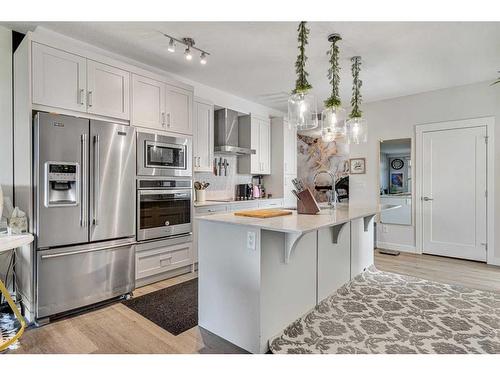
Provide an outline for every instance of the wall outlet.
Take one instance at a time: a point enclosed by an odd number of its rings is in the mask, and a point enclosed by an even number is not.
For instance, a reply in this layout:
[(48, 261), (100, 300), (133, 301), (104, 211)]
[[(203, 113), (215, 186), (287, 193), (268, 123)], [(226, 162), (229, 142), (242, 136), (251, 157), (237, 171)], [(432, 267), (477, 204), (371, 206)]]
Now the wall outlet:
[(256, 233), (254, 232), (249, 231), (248, 233), (247, 231), (247, 248), (251, 250), (255, 250), (256, 248)]
[(388, 233), (389, 229), (387, 225), (383, 225), (382, 228), (383, 233)]

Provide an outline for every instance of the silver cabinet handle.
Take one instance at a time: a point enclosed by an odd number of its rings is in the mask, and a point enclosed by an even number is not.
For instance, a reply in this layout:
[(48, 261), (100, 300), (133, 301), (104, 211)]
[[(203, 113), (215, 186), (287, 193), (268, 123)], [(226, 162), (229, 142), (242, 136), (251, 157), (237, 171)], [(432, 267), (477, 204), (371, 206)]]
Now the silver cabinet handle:
[(425, 197), (423, 197), (422, 200), (425, 201), (433, 201), (433, 198)]
[(200, 157), (196, 158), (198, 159), (198, 165), (196, 166), (201, 167), (200, 162)]
[(119, 244), (108, 246), (95, 248), (71, 252), (66, 252), (54, 254), (44, 255), (41, 256), (41, 259), (55, 258), (60, 257), (80, 254), (94, 252), (113, 249), (121, 247), (130, 246), (133, 244), (131, 243), (121, 243), (123, 244)]
[(165, 127), (166, 123), (165, 116), (165, 112), (162, 112), (161, 115), (161, 123), (162, 127)]
[(93, 99), (92, 101), (93, 95), (93, 91), (89, 91), (88, 93), (88, 97), (87, 101), (88, 107), (92, 107), (93, 103)]
[(86, 214), (86, 191), (85, 186), (87, 165), (86, 164), (86, 134), (81, 134), (81, 168), (80, 177), (81, 181), (80, 182), (80, 203), (81, 207), (80, 212), (80, 226), (84, 227), (87, 225)]
[(167, 127), (170, 127), (171, 125), (171, 114), (169, 113), (167, 113)]
[(99, 193), (100, 185), (100, 165), (99, 160), (100, 156), (99, 147), (99, 136), (97, 133), (94, 137), (94, 194), (93, 201), (94, 207), (93, 224), (98, 226), (99, 208), (99, 199), (100, 191)]
[(80, 105), (84, 105), (84, 99), (85, 93), (85, 89), (80, 89), (79, 92), (79, 103)]

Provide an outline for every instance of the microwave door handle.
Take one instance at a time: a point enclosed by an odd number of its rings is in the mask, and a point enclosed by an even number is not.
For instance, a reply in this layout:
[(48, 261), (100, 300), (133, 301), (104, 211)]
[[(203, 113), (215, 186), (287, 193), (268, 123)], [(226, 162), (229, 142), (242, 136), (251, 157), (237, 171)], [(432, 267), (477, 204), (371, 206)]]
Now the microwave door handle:
[(100, 165), (99, 160), (100, 156), (99, 151), (99, 136), (97, 133), (94, 137), (94, 194), (93, 201), (94, 207), (93, 224), (97, 226), (99, 223), (98, 216), (99, 218), (99, 207), (100, 183), (99, 179), (100, 173)]

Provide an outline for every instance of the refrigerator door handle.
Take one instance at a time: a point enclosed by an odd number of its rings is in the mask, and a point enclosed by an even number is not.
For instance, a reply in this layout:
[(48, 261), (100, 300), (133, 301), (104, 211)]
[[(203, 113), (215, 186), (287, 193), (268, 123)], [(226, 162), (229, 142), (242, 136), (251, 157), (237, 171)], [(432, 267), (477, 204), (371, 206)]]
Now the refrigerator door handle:
[(81, 134), (81, 162), (80, 185), (80, 226), (84, 227), (87, 225), (86, 204), (87, 200), (86, 193), (86, 185), (87, 157), (86, 159), (87, 151), (87, 143), (86, 134)]
[(132, 244), (134, 243), (127, 242), (129, 243), (121, 243), (113, 245), (93, 248), (82, 250), (75, 251), (71, 251), (59, 253), (44, 255), (41, 256), (41, 259), (57, 258), (60, 257), (76, 255), (86, 253), (96, 252), (98, 251), (109, 250), (117, 248), (125, 247), (134, 245)]
[(100, 166), (99, 160), (100, 156), (99, 151), (99, 136), (97, 133), (94, 137), (94, 177), (94, 195), (93, 199), (94, 211), (93, 224), (98, 225), (99, 210), (99, 206), (100, 184), (99, 178), (100, 174)]

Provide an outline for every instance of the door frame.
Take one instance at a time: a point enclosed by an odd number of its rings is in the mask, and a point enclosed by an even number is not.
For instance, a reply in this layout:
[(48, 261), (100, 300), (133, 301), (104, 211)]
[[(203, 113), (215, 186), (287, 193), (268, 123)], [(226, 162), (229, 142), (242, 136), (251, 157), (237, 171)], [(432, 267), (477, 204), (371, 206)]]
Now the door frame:
[(415, 125), (416, 134), (415, 141), (415, 171), (416, 175), (415, 182), (415, 206), (416, 218), (415, 222), (416, 238), (416, 248), (419, 253), (423, 253), (423, 211), (422, 206), (423, 176), (423, 135), (427, 132), (486, 126), (487, 142), (487, 166), (486, 170), (487, 176), (487, 192), (488, 192), (486, 205), (487, 215), (487, 264), (500, 265), (500, 259), (495, 257), (494, 251), (495, 247), (494, 242), (494, 197), (495, 193), (494, 186), (494, 126), (495, 122), (494, 117), (483, 117), (477, 118), (440, 122)]

